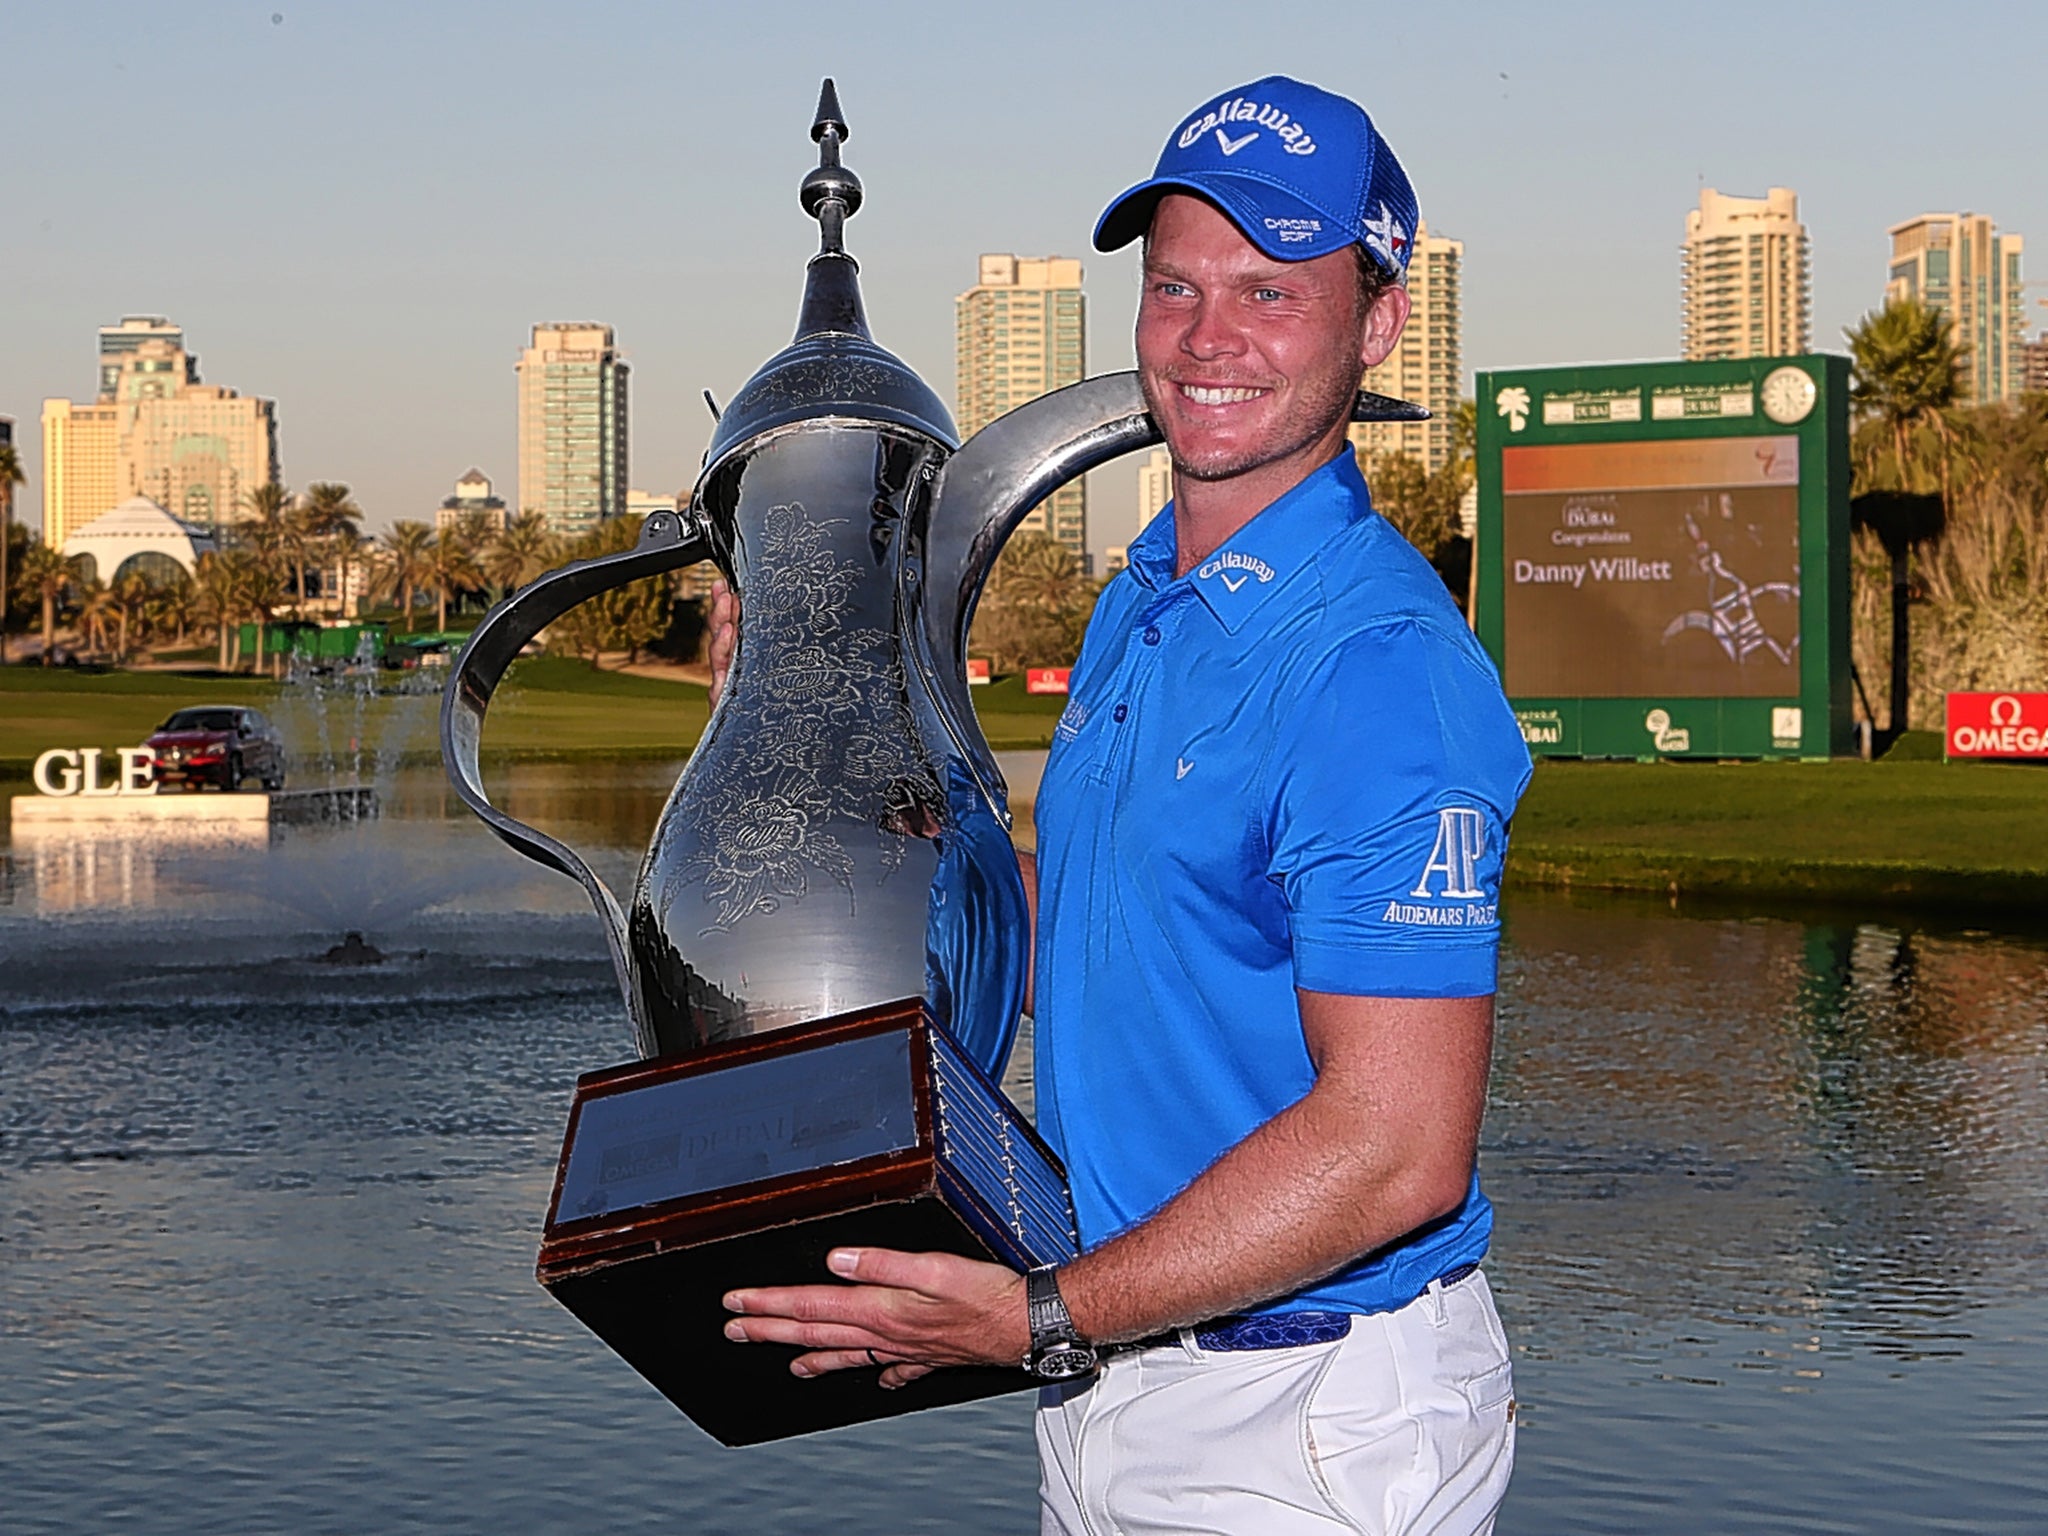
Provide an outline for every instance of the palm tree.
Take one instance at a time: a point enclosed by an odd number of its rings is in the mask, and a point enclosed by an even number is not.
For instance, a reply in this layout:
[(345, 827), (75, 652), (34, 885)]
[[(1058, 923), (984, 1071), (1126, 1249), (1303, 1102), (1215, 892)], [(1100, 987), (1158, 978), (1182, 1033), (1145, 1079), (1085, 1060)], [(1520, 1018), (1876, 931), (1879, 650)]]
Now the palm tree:
[(482, 557), (483, 569), (489, 578), (509, 590), (517, 590), (553, 566), (556, 560), (555, 542), (549, 532), (543, 514), (532, 508), (516, 515), (487, 547)]
[(255, 486), (243, 496), (242, 505), (247, 515), (237, 528), (238, 539), (262, 553), (289, 566), (301, 538), (297, 523), (297, 506), (287, 487), (277, 481)]
[(145, 607), (146, 624), (152, 637), (159, 637), (169, 630), (173, 647), (183, 647), (198, 618), (200, 591), (192, 576), (181, 569), (176, 577), (161, 587), (153, 589)]
[[(1911, 503), (1920, 477), (1912, 441), (1921, 429), (1931, 429), (1940, 448), (1938, 514), (1949, 505), (1953, 438), (1949, 419), (1966, 397), (1963, 364), (1966, 352), (1954, 342), (1949, 317), (1913, 299), (1894, 300), (1844, 333), (1852, 354), (1851, 403), (1868, 426), (1888, 438), (1899, 496), (1889, 501)], [(1877, 530), (1890, 558), (1892, 581), (1891, 709), (1886, 737), (1894, 739), (1907, 728), (1910, 691), (1910, 617), (1912, 546), (1927, 536), (1901, 505)], [(1873, 504), (1887, 499), (1868, 495), (1870, 476), (1866, 471), (1864, 501)], [(1868, 468), (1882, 456), (1866, 450)]]
[[(1843, 333), (1852, 353), (1851, 403), (1861, 416), (1880, 424), (1888, 437), (1899, 490), (1913, 490), (1911, 440), (1917, 427), (1932, 427), (1946, 448), (1949, 439), (1947, 415), (1967, 397), (1963, 366), (1967, 350), (1954, 343), (1949, 317), (1913, 299), (1898, 299)], [(1947, 479), (1946, 451), (1941, 478)]]
[[(331, 554), (344, 536), (359, 538), (359, 522), (363, 515), (362, 509), (354, 502), (349, 485), (339, 482), (316, 482), (308, 486), (302, 503), (303, 525), (308, 538), (327, 547)], [(300, 571), (301, 605), (304, 600), (304, 572)]]
[(40, 598), (42, 610), (42, 663), (47, 666), (53, 663), (57, 609), (74, 577), (73, 570), (56, 549), (39, 541), (30, 547), (23, 561), (21, 577), (22, 584)]
[(118, 636), (115, 648), (117, 659), (124, 660), (128, 657), (131, 623), (139, 634), (154, 590), (147, 579), (138, 571), (131, 570), (124, 574), (118, 574), (111, 590), (118, 627)]
[(398, 520), (383, 537), (386, 556), (385, 579), (397, 591), (408, 634), (414, 630), (413, 600), (417, 591), (426, 585), (431, 569), (430, 547), (435, 541), (435, 531), (424, 523), (413, 520)]
[(240, 624), (254, 620), (256, 637), (255, 666), (260, 673), (263, 660), (263, 634), (275, 588), (275, 575), (254, 552), (241, 548), (200, 555), (197, 578), (199, 617), (216, 627), (220, 668), (224, 671), (239, 667), (241, 657)]
[(113, 591), (107, 583), (95, 577), (73, 578), (78, 623), (82, 626), (87, 645), (94, 653), (107, 650), (107, 623), (116, 615), (116, 603)]
[(427, 584), (437, 596), (437, 630), (446, 631), (448, 604), (461, 592), (474, 589), (484, 578), (470, 546), (456, 527), (441, 529), (429, 549)]
[(228, 554), (209, 551), (199, 555), (193, 589), (192, 615), (201, 623), (210, 623), (217, 629), (218, 669), (224, 672), (229, 669), (229, 629), (235, 610), (233, 565)]
[(336, 565), (341, 618), (354, 617), (360, 597), (351, 576), (358, 565), (371, 557), (373, 546), (353, 523), (342, 523), (328, 536), (329, 548)]
[(1023, 533), (1013, 537), (994, 566), (974, 620), (974, 644), (991, 655), (1000, 671), (1032, 666), (1065, 664), (1073, 659), (1091, 604), (1091, 585), (1072, 552), (1058, 540), (1044, 533)]
[(6, 623), (11, 591), (8, 566), (14, 487), (26, 482), (18, 452), (12, 444), (0, 444), (0, 666), (7, 662), (7, 642)]

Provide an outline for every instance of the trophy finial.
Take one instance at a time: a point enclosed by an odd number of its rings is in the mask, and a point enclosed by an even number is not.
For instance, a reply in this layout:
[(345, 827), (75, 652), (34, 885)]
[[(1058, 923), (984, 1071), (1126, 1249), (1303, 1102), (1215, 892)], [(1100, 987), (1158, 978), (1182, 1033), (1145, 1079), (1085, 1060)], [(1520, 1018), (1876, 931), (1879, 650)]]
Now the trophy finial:
[(806, 176), (800, 188), (800, 201), (805, 211), (821, 223), (821, 254), (842, 254), (844, 221), (860, 208), (863, 193), (858, 176), (840, 164), (839, 147), (849, 135), (832, 78), (827, 77), (823, 82), (811, 136), (819, 145), (819, 165)]
[(834, 80), (827, 76), (822, 83), (818, 106), (811, 134), (814, 141), (823, 141), (828, 129), (836, 130), (839, 142), (843, 143), (850, 135), (838, 99)]

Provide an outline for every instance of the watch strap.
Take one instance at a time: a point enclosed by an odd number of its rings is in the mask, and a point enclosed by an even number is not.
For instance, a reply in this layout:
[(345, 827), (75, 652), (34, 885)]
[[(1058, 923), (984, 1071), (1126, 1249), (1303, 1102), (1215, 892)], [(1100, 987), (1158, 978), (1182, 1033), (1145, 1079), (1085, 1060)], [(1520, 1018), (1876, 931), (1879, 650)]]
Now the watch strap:
[(1051, 1344), (1078, 1340), (1078, 1334), (1058, 1288), (1056, 1267), (1043, 1266), (1027, 1272), (1027, 1316), (1033, 1356)]

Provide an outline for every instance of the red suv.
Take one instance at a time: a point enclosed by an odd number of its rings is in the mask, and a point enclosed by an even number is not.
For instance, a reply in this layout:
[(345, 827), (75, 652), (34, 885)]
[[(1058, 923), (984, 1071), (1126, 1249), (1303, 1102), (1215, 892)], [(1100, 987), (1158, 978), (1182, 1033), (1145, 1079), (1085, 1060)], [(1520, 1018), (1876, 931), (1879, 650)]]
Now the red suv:
[(153, 756), (156, 783), (161, 787), (196, 789), (210, 783), (225, 791), (238, 791), (246, 777), (258, 778), (266, 790), (282, 789), (286, 775), (283, 743), (275, 727), (257, 710), (234, 706), (201, 706), (176, 710), (145, 743)]

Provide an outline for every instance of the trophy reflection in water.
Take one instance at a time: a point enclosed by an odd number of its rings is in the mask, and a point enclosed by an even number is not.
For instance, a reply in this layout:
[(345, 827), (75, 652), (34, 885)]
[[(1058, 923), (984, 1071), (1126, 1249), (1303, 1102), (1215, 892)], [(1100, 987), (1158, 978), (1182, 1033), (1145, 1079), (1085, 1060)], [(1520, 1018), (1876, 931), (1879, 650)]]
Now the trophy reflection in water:
[[(541, 1283), (696, 1422), (729, 1445), (756, 1442), (1034, 1385), (1022, 1370), (949, 1369), (883, 1393), (869, 1371), (798, 1381), (786, 1369), (796, 1350), (726, 1342), (720, 1297), (729, 1286), (823, 1279), (825, 1252), (845, 1243), (955, 1252), (1026, 1268), (1073, 1256), (1072, 1210), (1059, 1164), (996, 1087), (1021, 1017), (1030, 927), (1001, 778), (968, 699), (965, 638), (975, 601), (997, 552), (1024, 515), (1066, 480), (1157, 437), (1132, 374), (1093, 380), (1030, 403), (959, 446), (946, 408), (914, 372), (871, 340), (842, 224), (861, 204), (861, 183), (839, 160), (847, 130), (829, 80), (812, 131), (820, 155), (800, 193), (822, 236), (807, 269), (796, 339), (752, 377), (720, 416), (687, 512), (650, 515), (634, 550), (553, 571), (493, 610), (465, 650), (443, 701), (443, 752), (464, 801), (514, 848), (583, 882), (602, 918), (643, 1059), (579, 1080), (538, 1266)], [(711, 558), (742, 598), (742, 631), (723, 698), (662, 815), (627, 909), (574, 851), (492, 807), (478, 776), (478, 744), (491, 694), (519, 648), (572, 605), (617, 585)]]

